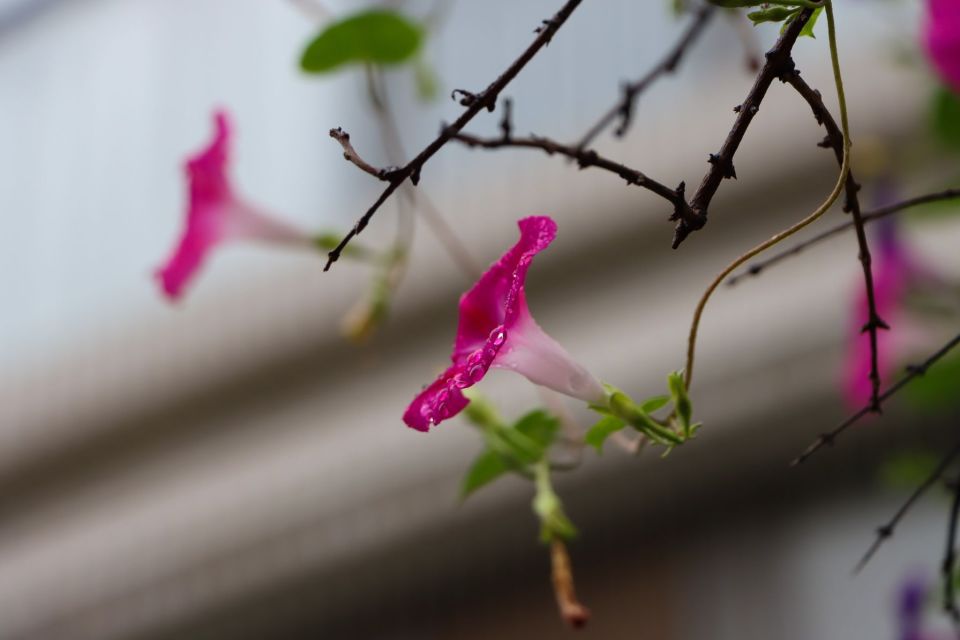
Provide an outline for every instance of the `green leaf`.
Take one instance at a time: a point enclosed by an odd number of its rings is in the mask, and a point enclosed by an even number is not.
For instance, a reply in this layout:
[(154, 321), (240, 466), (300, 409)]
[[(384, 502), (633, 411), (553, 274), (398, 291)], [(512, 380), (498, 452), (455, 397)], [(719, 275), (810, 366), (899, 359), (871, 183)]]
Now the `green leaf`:
[(331, 24), (310, 42), (301, 57), (301, 67), (305, 72), (318, 73), (330, 72), (350, 63), (395, 64), (407, 61), (417, 53), (424, 38), (424, 28), (397, 12), (383, 9), (373, 9), (355, 14)]
[(594, 447), (598, 453), (602, 453), (602, 448), (605, 441), (611, 434), (624, 428), (626, 423), (618, 418), (612, 416), (608, 416), (601, 419), (588, 430), (584, 438), (586, 444)]
[(751, 12), (746, 15), (755, 25), (767, 22), (781, 22), (794, 15), (795, 11), (784, 7), (772, 7)]
[(641, 410), (647, 413), (652, 413), (666, 406), (671, 400), (670, 396), (666, 395), (659, 395), (646, 399), (640, 406)]
[(819, 18), (823, 11), (823, 8), (817, 8), (812, 14), (810, 18), (799, 33), (799, 37), (803, 37), (806, 36), (815, 39), (814, 29)]
[(475, 459), (463, 480), (460, 495), (463, 500), (480, 488), (492, 482), (510, 470), (510, 464), (496, 451), (487, 450)]
[(901, 453), (886, 461), (880, 469), (881, 478), (884, 484), (892, 488), (911, 490), (915, 489), (921, 484), (933, 473), (940, 461), (940, 456), (928, 451), (912, 451)]
[(960, 97), (944, 87), (939, 87), (933, 97), (930, 110), (930, 125), (934, 135), (940, 143), (953, 150), (960, 150)]
[(541, 447), (544, 451), (551, 445), (559, 429), (560, 424), (558, 419), (542, 410), (536, 410), (530, 412), (522, 417), (517, 421), (513, 427), (515, 430), (524, 435)]
[(916, 378), (903, 389), (903, 393), (909, 403), (920, 410), (931, 411), (940, 411), (958, 406), (960, 402), (960, 395), (956, 392), (960, 384), (960, 356), (954, 355), (945, 358), (932, 365), (923, 376)]
[(727, 8), (744, 8), (757, 6), (762, 4), (763, 0), (709, 0), (710, 3), (717, 6)]

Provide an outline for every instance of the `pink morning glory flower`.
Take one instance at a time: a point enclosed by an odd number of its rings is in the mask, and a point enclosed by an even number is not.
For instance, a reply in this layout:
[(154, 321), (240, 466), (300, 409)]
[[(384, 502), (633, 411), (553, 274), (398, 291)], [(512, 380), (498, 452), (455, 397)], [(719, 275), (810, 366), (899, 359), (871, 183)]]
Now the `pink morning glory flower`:
[(605, 404), (605, 392), (599, 381), (584, 368), (573, 360), (564, 348), (544, 332), (534, 320), (527, 305), (524, 288), (527, 272), (534, 257), (551, 243), (556, 236), (557, 224), (550, 217), (538, 216), (519, 220), (520, 240), (485, 272), (473, 287), (461, 297), (459, 305), (459, 324), (451, 358), (453, 364), (415, 398), (404, 414), (405, 424), (422, 432), (461, 411), (470, 402), (461, 391), (479, 382), (492, 366), (515, 371), (537, 384), (590, 403)]
[[(877, 332), (877, 349), (878, 363), (881, 379), (888, 380), (896, 363), (897, 354), (906, 337), (903, 330), (904, 303), (910, 286), (920, 279), (930, 276), (910, 251), (899, 234), (897, 221), (892, 217), (878, 221), (877, 249), (874, 255), (873, 272), (875, 300), (878, 313), (892, 329)], [(847, 352), (844, 373), (844, 395), (849, 405), (854, 408), (862, 407), (869, 402), (872, 390), (869, 374), (871, 367), (871, 351), (869, 334), (860, 331), (869, 319), (869, 309), (865, 290), (861, 288), (856, 299), (851, 326), (851, 341)]]
[(928, 10), (923, 29), (923, 42), (927, 55), (940, 76), (953, 91), (960, 93), (960, 3), (956, 0), (927, 0)]
[(244, 239), (305, 246), (311, 246), (311, 236), (264, 212), (237, 196), (227, 175), (231, 129), (227, 114), (218, 110), (214, 115), (214, 134), (209, 146), (190, 158), (184, 164), (188, 187), (188, 202), (185, 224), (181, 237), (171, 256), (154, 274), (163, 293), (171, 300), (179, 298), (212, 249), (223, 241)]

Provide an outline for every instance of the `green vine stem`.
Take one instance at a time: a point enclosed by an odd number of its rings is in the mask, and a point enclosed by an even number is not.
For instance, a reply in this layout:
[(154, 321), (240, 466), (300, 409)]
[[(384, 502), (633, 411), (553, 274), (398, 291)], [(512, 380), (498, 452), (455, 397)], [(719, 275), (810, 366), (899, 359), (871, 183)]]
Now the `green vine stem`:
[(686, 388), (690, 388), (694, 368), (697, 337), (702, 314), (707, 303), (714, 292), (729, 275), (743, 264), (761, 253), (793, 235), (818, 219), (832, 206), (842, 193), (850, 166), (850, 139), (847, 108), (839, 61), (834, 17), (831, 0), (825, 0), (823, 4), (827, 18), (829, 46), (833, 71), (838, 99), (843, 137), (843, 154), (841, 170), (832, 192), (820, 206), (805, 218), (744, 253), (719, 273), (701, 296), (694, 313), (688, 338), (688, 347), (686, 365), (684, 371)]

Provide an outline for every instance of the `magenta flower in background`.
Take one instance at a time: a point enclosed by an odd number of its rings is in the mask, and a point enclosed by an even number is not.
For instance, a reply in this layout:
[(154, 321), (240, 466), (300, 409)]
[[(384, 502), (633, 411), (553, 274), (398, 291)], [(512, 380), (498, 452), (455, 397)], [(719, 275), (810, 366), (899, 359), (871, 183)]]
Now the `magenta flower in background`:
[(169, 258), (154, 274), (164, 294), (171, 300), (179, 298), (187, 284), (201, 266), (210, 250), (223, 241), (234, 239), (247, 239), (304, 246), (311, 246), (311, 236), (265, 213), (238, 197), (232, 188), (227, 174), (231, 133), (230, 124), (226, 112), (218, 111), (214, 114), (214, 136), (208, 147), (186, 160), (185, 169), (188, 186), (188, 203), (184, 230), (178, 244)]
[(556, 235), (557, 225), (549, 216), (527, 217), (518, 222), (521, 234), (519, 241), (485, 272), (474, 286), (462, 296), (459, 305), (459, 325), (451, 358), (454, 363), (414, 399), (404, 414), (405, 424), (422, 432), (459, 412), (470, 402), (461, 391), (479, 382), (493, 366), (515, 371), (537, 384), (591, 403), (605, 403), (605, 392), (599, 381), (571, 358), (565, 349), (542, 330), (534, 320), (527, 306), (524, 287), (527, 272), (534, 257), (551, 243)]
[(930, 61), (946, 84), (955, 92), (960, 93), (960, 0), (927, 0), (928, 11), (923, 28), (923, 44)]

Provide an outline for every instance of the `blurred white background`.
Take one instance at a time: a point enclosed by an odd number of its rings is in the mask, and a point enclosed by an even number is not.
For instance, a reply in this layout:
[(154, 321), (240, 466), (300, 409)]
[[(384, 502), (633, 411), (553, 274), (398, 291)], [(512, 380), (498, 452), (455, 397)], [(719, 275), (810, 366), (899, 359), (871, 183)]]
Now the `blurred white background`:
[[(343, 262), (324, 275), (322, 257), (240, 245), (218, 251), (181, 304), (162, 301), (149, 275), (179, 234), (183, 203), (182, 160), (208, 140), (212, 108), (228, 107), (237, 127), (232, 174), (240, 192), (308, 229), (347, 229), (381, 187), (344, 161), (326, 130), (342, 125), (373, 164), (385, 162), (359, 71), (321, 78), (301, 75), (297, 56), (318, 26), (294, 4), (277, 0), (6, 0), (0, 4), (0, 184), (0, 286), (7, 302), (0, 326), (0, 638), (549, 637), (560, 636), (525, 484), (507, 482), (457, 508), (457, 481), (478, 445), (472, 432), (454, 422), (425, 437), (405, 429), (399, 418), (408, 398), (446, 361), (458, 293), (468, 285), (423, 230), (391, 322), (370, 346), (350, 347), (338, 337), (338, 320), (368, 285), (369, 272)], [(876, 487), (876, 468), (902, 442), (943, 438), (944, 418), (913, 424), (897, 413), (865, 426), (810, 467), (790, 472), (784, 462), (842, 413), (836, 390), (839, 350), (858, 273), (853, 238), (839, 238), (741, 288), (720, 292), (704, 323), (698, 411), (707, 423), (702, 439), (665, 460), (609, 452), (560, 484), (583, 535), (572, 548), (582, 597), (597, 613), (588, 638), (809, 639), (894, 637), (892, 602), (901, 579), (919, 567), (934, 572), (947, 514), (933, 497), (859, 579), (849, 572), (878, 525), (904, 496)], [(427, 166), (422, 183), (480, 261), (492, 261), (513, 239), (517, 217), (548, 212), (560, 222), (560, 238), (534, 269), (528, 294), (539, 322), (600, 376), (634, 390), (659, 389), (663, 373), (679, 366), (689, 312), (708, 277), (737, 253), (814, 207), (828, 190), (836, 170), (806, 105), (776, 82), (737, 159), (739, 181), (723, 185), (708, 227), (675, 253), (667, 249), (672, 231), (661, 202), (616, 180), (529, 152), (490, 154), (449, 147)], [(622, 79), (642, 75), (684, 27), (656, 2), (587, 2), (510, 88), (517, 128), (572, 141), (612, 102)], [(697, 184), (752, 81), (733, 22), (718, 18), (675, 78), (664, 79), (643, 100), (628, 140), (600, 139), (600, 149), (667, 182)], [(531, 39), (533, 29), (560, 3), (458, 0), (427, 50), (442, 82), (439, 102), (419, 104), (407, 69), (388, 74), (407, 151), (419, 150), (460, 109), (446, 93), (485, 86)], [(921, 134), (929, 80), (917, 61), (902, 62), (914, 39), (915, 6), (842, 2), (838, 19), (856, 137), (880, 137), (897, 146)], [(957, 268), (955, 224), (940, 222), (913, 232), (930, 258)], [(797, 64), (810, 83), (833, 96), (823, 37), (797, 45)], [(538, 400), (532, 391), (499, 374), (484, 386), (516, 413)], [(909, 187), (923, 190), (951, 171), (937, 156), (912, 159)], [(387, 207), (362, 238), (377, 244), (392, 237), (394, 212)], [(494, 132), (499, 114), (479, 117), (471, 131)], [(777, 35), (774, 27), (755, 30), (764, 50)], [(345, 1), (328, 5), (338, 14), (356, 7)]]

